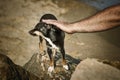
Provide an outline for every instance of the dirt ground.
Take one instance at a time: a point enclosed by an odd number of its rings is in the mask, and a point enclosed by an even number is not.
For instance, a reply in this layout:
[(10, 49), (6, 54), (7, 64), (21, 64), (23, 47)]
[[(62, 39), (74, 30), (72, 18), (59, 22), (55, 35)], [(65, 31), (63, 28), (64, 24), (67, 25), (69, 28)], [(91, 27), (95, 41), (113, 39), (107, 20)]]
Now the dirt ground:
[[(32, 36), (28, 34), (28, 31), (32, 29), (36, 24), (39, 21), (40, 17), (46, 13), (50, 13), (55, 15), (58, 19), (59, 20), (61, 20), (69, 22), (73, 22), (84, 18), (90, 16), (94, 14), (98, 11), (96, 8), (82, 2), (75, 0), (10, 0), (12, 1), (6, 0), (0, 0), (0, 52), (9, 56), (16, 64), (23, 65), (28, 61), (33, 54), (39, 52), (38, 46), (38, 42), (39, 42), (37, 37), (32, 37)], [(120, 60), (120, 38), (119, 36), (120, 32), (120, 28), (116, 28), (108, 31), (93, 33), (82, 33), (70, 34), (66, 34), (65, 42), (65, 46), (66, 54), (68, 54), (76, 58), (83, 59), (89, 57), (101, 59), (114, 60)]]

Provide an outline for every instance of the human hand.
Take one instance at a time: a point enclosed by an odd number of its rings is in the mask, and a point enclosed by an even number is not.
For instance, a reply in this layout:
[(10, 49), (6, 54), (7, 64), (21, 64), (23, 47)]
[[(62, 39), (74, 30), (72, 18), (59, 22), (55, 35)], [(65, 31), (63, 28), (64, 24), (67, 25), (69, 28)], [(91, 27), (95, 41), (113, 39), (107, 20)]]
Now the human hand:
[(69, 34), (73, 33), (73, 31), (72, 24), (67, 22), (65, 22), (54, 20), (49, 19), (47, 20), (42, 20), (42, 22), (46, 22), (45, 23), (54, 25), (67, 33), (71, 33)]

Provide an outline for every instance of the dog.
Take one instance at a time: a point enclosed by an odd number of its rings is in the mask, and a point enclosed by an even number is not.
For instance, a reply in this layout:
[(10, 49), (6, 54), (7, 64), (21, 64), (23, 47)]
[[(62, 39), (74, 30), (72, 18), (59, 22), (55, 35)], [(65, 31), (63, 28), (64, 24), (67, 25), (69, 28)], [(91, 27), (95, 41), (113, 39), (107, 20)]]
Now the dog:
[(54, 71), (55, 66), (56, 64), (55, 65), (54, 55), (58, 52), (62, 54), (62, 59), (63, 69), (64, 67), (67, 71), (69, 68), (66, 62), (65, 58), (65, 54), (64, 43), (65, 33), (61, 30), (55, 26), (50, 24), (45, 24), (47, 23), (42, 22), (42, 19), (50, 19), (57, 20), (57, 19), (54, 15), (50, 14), (46, 14), (42, 16), (39, 22), (35, 27), (35, 28), (29, 31), (30, 34), (34, 36), (39, 36), (39, 42), (40, 40), (39, 45), (39, 47), (41, 52), (44, 52), (43, 45), (43, 41), (45, 38), (47, 48), (47, 52), (49, 56), (50, 60), (50, 65), (48, 69), (49, 73), (50, 72)]

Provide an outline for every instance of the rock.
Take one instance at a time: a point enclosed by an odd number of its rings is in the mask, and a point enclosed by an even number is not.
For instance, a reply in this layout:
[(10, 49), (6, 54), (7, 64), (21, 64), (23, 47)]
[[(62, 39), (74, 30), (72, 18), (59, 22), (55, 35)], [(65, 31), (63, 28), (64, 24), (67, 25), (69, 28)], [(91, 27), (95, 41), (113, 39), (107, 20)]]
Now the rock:
[[(59, 80), (70, 80), (71, 76), (71, 75), (75, 69), (75, 68), (80, 61), (80, 60), (75, 59), (68, 55), (66, 55), (66, 58), (70, 68), (70, 70), (66, 71), (68, 70), (64, 70), (60, 64), (61, 62), (61, 55), (59, 54), (57, 54), (55, 58), (57, 62), (57, 64), (54, 72), (52, 73), (48, 73), (47, 68), (48, 70), (49, 64), (49, 60), (47, 54), (43, 56), (46, 57), (46, 61), (43, 63), (45, 63), (44, 68), (45, 66), (45, 70), (43, 70), (43, 67), (41, 65), (42, 61), (41, 63), (41, 57), (44, 57), (42, 56), (38, 54), (34, 54), (33, 55), (31, 59), (31, 60), (28, 61), (24, 66), (24, 68), (18, 65), (14, 64), (10, 58), (2, 54), (0, 54), (0, 80), (54, 80), (52, 79)], [(39, 59), (38, 56), (38, 55), (39, 55)]]
[(87, 60), (83, 60), (77, 67), (71, 78), (71, 80), (120, 80), (120, 71), (118, 69), (113, 67), (106, 64), (104, 64), (101, 62), (99, 62), (95, 59), (85, 59)]
[(115, 61), (103, 60), (99, 60), (99, 61), (104, 63), (105, 64), (111, 65), (111, 66), (115, 67), (120, 70), (120, 61)]
[(13, 63), (11, 59), (6, 56), (2, 54), (0, 54), (0, 80), (41, 80), (39, 78), (34, 75), (30, 73), (20, 66)]
[[(120, 80), (120, 71), (118, 70), (119, 68), (120, 63), (118, 62), (112, 62), (100, 60), (101, 62), (95, 59), (86, 59), (80, 62), (80, 60), (74, 58), (68, 55), (66, 55), (66, 59), (69, 65), (70, 69), (68, 71), (64, 69), (63, 68), (61, 64), (61, 55), (57, 53), (55, 58), (56, 62), (56, 67), (54, 72), (50, 73), (47, 72), (49, 65), (49, 59), (46, 53), (44, 56), (45, 57), (44, 66), (44, 71), (43, 69), (42, 65), (41, 67), (42, 60), (41, 60), (43, 56), (42, 55), (36, 54), (33, 54), (33, 55), (29, 61), (24, 65), (24, 68), (20, 66), (13, 63), (11, 59), (6, 56), (2, 54), (0, 54), (0, 80)], [(78, 67), (77, 64), (78, 64), (79, 64)], [(38, 55), (39, 55), (39, 59), (38, 56)], [(115, 66), (115, 67), (112, 67), (113, 66)], [(109, 65), (107, 65), (108, 63)], [(76, 65), (77, 67), (76, 69)]]
[[(32, 60), (27, 61), (29, 62), (25, 64), (24, 67), (26, 70), (34, 74), (38, 77), (43, 80), (70, 80), (72, 72), (73, 73), (75, 69), (75, 68), (80, 61), (80, 60), (75, 59), (72, 57), (68, 55), (66, 55), (66, 59), (69, 65), (70, 69), (71, 70), (66, 70), (62, 67), (61, 60), (62, 59), (60, 54), (58, 53), (57, 53), (55, 58), (56, 64), (55, 71), (51, 73), (48, 73), (49, 61), (48, 55), (47, 54), (45, 55), (43, 56), (46, 57), (46, 60), (44, 62), (44, 70), (43, 67), (41, 65), (42, 61), (42, 57), (44, 57), (42, 56), (38, 54), (34, 54), (31, 59)], [(36, 57), (39, 55), (39, 59)]]

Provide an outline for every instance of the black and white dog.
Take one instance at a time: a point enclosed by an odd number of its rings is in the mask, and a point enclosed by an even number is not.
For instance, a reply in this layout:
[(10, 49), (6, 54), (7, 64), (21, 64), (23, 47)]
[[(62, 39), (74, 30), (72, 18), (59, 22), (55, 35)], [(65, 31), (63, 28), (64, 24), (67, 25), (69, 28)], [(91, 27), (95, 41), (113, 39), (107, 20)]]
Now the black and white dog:
[(43, 41), (45, 38), (46, 42), (47, 47), (48, 45), (47, 50), (47, 52), (49, 56), (50, 60), (50, 67), (48, 69), (49, 72), (52, 72), (54, 70), (55, 66), (54, 55), (58, 52), (62, 54), (62, 59), (63, 69), (64, 67), (67, 71), (69, 68), (66, 62), (65, 57), (64, 43), (65, 33), (61, 30), (55, 26), (50, 24), (45, 24), (47, 23), (42, 22), (42, 19), (50, 19), (57, 20), (57, 19), (54, 15), (50, 14), (46, 14), (42, 16), (39, 22), (35, 27), (35, 28), (29, 31), (30, 34), (34, 36), (39, 36), (39, 40), (40, 40), (39, 44), (40, 48), (41, 49), (39, 50), (44, 52), (43, 45)]

